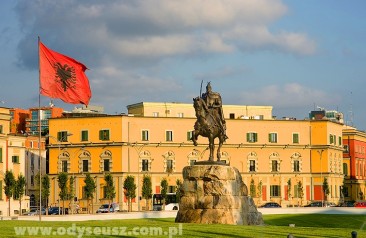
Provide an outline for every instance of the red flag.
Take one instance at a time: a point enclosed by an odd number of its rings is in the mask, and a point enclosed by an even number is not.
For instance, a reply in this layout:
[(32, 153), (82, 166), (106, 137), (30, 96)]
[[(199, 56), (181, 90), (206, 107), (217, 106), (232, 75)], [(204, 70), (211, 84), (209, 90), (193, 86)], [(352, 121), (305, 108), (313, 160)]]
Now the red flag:
[(49, 49), (39, 41), (40, 86), (40, 94), (53, 98), (58, 98), (67, 103), (76, 104), (83, 104), (88, 105), (91, 96), (91, 92), (88, 79), (84, 72), (87, 68), (86, 66), (74, 59)]

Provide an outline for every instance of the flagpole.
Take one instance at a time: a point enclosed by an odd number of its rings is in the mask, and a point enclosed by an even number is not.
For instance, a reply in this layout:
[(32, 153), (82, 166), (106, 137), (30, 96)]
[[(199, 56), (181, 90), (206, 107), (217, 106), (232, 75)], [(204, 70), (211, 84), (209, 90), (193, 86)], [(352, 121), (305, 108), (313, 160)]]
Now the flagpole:
[[(41, 118), (40, 114), (41, 106), (41, 97), (40, 92), (41, 78), (40, 61), (40, 57), (38, 57), (39, 61), (39, 92), (38, 103), (39, 101), (38, 108), (38, 114), (39, 132), (39, 140), (38, 144), (39, 150), (39, 220), (41, 223), (42, 217), (41, 219), (42, 213), (42, 166), (41, 147)], [(40, 42), (40, 38), (38, 35), (38, 55), (40, 55), (39, 48)]]

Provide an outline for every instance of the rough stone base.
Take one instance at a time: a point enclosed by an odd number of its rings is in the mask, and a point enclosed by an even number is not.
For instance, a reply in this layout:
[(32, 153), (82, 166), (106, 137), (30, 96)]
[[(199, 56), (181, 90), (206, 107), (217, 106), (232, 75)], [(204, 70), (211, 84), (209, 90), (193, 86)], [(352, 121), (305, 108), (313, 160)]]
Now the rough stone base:
[(262, 214), (258, 212), (252, 198), (248, 196), (248, 191), (246, 186), (243, 182), (239, 171), (234, 167), (216, 164), (205, 164), (201, 165), (186, 166), (183, 170), (183, 176), (184, 180), (180, 191), (182, 196), (180, 200), (179, 207), (180, 207), (175, 220), (176, 222), (191, 223), (214, 224), (258, 225), (263, 224)]

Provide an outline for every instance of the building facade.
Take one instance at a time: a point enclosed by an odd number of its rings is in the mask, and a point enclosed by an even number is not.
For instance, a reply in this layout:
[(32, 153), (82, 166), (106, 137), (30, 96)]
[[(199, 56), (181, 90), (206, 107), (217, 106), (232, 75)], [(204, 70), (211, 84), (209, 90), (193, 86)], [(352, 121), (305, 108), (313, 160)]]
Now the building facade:
[[(159, 193), (161, 178), (167, 178), (170, 192), (174, 192), (177, 179), (182, 180), (182, 170), (196, 161), (208, 159), (208, 139), (200, 137), (196, 148), (190, 140), (195, 121), (194, 110), (191, 104), (140, 103), (129, 106), (129, 115), (121, 115), (50, 119), (50, 136), (56, 139), (49, 141), (49, 173), (51, 180), (50, 204), (59, 205), (57, 176), (60, 171), (76, 177), (75, 188), (75, 200), (84, 210), (87, 205), (83, 190), (85, 174), (90, 173), (95, 180), (97, 187), (93, 203), (96, 207), (106, 202), (104, 190), (104, 173), (112, 173), (117, 193), (114, 202), (118, 202), (122, 210), (127, 210), (127, 201), (123, 192), (123, 182), (127, 175), (134, 175), (137, 186), (137, 197), (133, 206), (134, 210), (142, 210), (145, 202), (141, 197), (142, 180), (144, 173), (152, 177), (153, 193)], [(342, 137), (342, 123), (326, 120), (272, 120), (272, 107), (224, 106), (228, 138), (221, 151), (221, 159), (240, 171), (251, 195), (257, 204), (272, 201), (277, 202), (284, 206), (294, 206), (303, 205), (313, 200), (326, 200), (338, 203), (343, 180), (342, 157), (343, 148)], [(323, 184), (325, 178), (329, 185), (329, 194), (323, 194)]]
[[(4, 189), (5, 184), (4, 179), (6, 171), (12, 171), (16, 180), (21, 173), (25, 177), (25, 140), (24, 136), (18, 136), (10, 133), (10, 123), (11, 117), (9, 108), (0, 108), (0, 215), (7, 216), (11, 216), (16, 215), (20, 213), (20, 204), (18, 199), (8, 198), (5, 194)], [(25, 195), (22, 199), (21, 204), (22, 211), (29, 210), (29, 197)], [(10, 210), (9, 207), (9, 199), (10, 199)]]
[(343, 142), (345, 150), (343, 154), (343, 167), (345, 178), (344, 183), (344, 187), (343, 191), (345, 200), (350, 201), (365, 200), (366, 188), (366, 134), (364, 131), (360, 131), (355, 128), (350, 127), (346, 127), (343, 131)]

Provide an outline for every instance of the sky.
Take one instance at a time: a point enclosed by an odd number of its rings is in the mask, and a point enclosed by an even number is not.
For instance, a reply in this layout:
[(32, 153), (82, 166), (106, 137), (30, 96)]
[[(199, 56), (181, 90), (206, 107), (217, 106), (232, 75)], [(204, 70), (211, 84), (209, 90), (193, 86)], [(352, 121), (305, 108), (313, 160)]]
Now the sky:
[[(39, 95), (38, 36), (48, 48), (76, 59), (88, 67), (87, 73), (92, 93), (90, 105), (103, 106), (106, 113), (111, 114), (127, 113), (127, 105), (142, 102), (173, 102), (192, 103), (192, 98), (199, 96), (201, 81), (205, 85), (210, 81), (214, 92), (220, 92), (224, 104), (236, 105), (273, 106), (273, 115), (278, 118), (294, 117), (300, 120), (308, 117), (310, 111), (320, 107), (329, 110), (337, 110), (343, 113), (346, 124), (354, 126), (360, 130), (366, 130), (366, 111), (364, 94), (366, 86), (366, 0), (345, 1), (341, 0), (188, 0), (62, 0), (6, 0), (0, 2), (0, 106), (12, 108), (23, 108), (38, 107)], [(55, 106), (70, 110), (83, 105), (64, 104), (60, 99), (53, 99)], [(50, 98), (41, 96), (41, 106), (48, 106)]]

